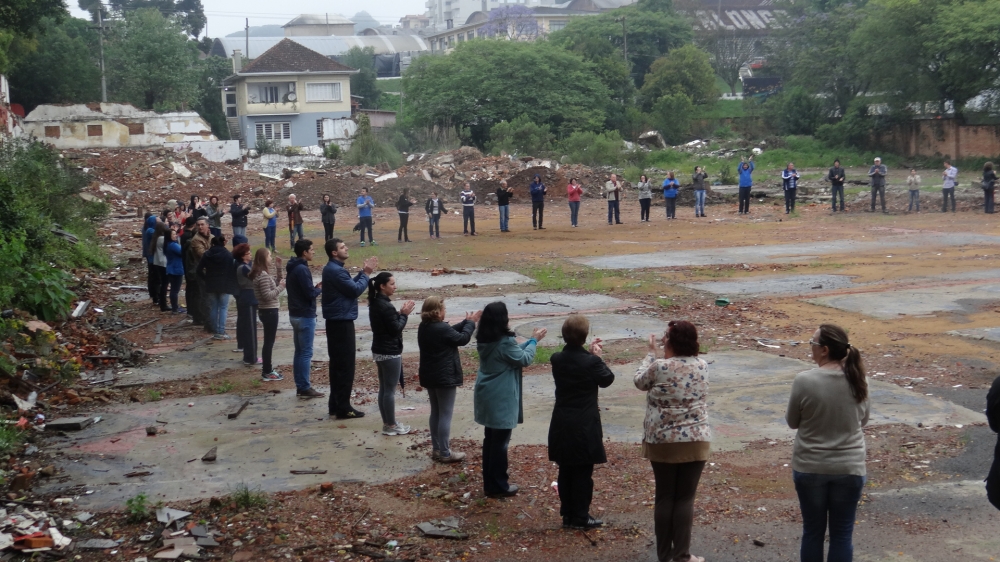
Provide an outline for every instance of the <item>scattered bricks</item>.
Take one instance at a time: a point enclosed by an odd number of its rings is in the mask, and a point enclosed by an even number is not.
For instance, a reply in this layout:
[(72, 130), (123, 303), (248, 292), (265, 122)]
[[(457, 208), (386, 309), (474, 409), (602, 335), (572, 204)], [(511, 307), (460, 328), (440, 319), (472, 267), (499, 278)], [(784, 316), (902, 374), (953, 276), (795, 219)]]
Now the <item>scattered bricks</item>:
[(54, 547), (54, 541), (51, 537), (45, 536), (38, 537), (31, 537), (24, 539), (23, 543), (26, 549), (49, 548)]
[(320, 492), (323, 493), (327, 493), (332, 491), (333, 489), (333, 483), (331, 482), (325, 482), (320, 484)]

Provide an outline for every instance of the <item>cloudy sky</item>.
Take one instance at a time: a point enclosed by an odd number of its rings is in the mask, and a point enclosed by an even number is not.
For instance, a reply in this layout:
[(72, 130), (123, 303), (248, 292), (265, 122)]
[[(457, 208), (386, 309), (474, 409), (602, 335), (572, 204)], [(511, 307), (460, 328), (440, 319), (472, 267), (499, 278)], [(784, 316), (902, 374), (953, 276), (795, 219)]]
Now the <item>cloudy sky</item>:
[[(359, 11), (366, 11), (383, 24), (397, 24), (399, 19), (408, 14), (423, 14), (426, 10), (424, 0), (380, 0), (376, 1), (346, 0), (282, 0), (278, 2), (271, 0), (201, 0), (208, 20), (207, 33), (212, 37), (221, 37), (244, 28), (245, 18), (249, 18), (251, 26), (271, 24), (280, 26), (302, 13), (338, 13), (349, 18)], [(87, 14), (79, 9), (76, 0), (66, 0), (73, 15), (77, 17), (86, 18)]]

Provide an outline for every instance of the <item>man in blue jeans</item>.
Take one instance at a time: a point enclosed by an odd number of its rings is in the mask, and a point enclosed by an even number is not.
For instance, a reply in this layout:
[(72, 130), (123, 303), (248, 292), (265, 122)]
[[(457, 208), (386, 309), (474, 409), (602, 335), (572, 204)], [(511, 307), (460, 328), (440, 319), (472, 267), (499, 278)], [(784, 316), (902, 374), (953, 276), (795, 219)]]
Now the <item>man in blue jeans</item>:
[(311, 272), (308, 265), (315, 255), (312, 240), (300, 239), (293, 244), (296, 257), (290, 259), (286, 265), (286, 287), (288, 300), (289, 320), (293, 330), (294, 353), (293, 358), (293, 373), (298, 397), (302, 399), (318, 398), (325, 395), (312, 388), (310, 380), (311, 361), (313, 354), (313, 345), (316, 323), (316, 298), (321, 294), (322, 284), (313, 285)]
[(502, 180), (496, 192), (499, 215), (500, 229), (501, 232), (510, 232), (508, 227), (509, 217), (509, 204), (510, 198), (513, 194), (513, 188), (508, 187), (506, 180)]
[(358, 316), (358, 299), (368, 288), (369, 276), (377, 266), (377, 257), (373, 256), (364, 261), (363, 268), (353, 279), (343, 265), (349, 256), (348, 247), (341, 239), (333, 238), (326, 242), (324, 248), (329, 260), (322, 273), (322, 308), (325, 321), (329, 358), (329, 377), (331, 386), (329, 402), (329, 415), (341, 419), (354, 419), (364, 417), (364, 412), (354, 409), (350, 402), (355, 375), (355, 358), (356, 342), (354, 322)]
[(367, 229), (369, 242), (372, 246), (376, 246), (372, 233), (372, 225), (373, 223), (372, 210), (375, 205), (373, 200), (368, 194), (367, 188), (362, 188), (361, 193), (356, 202), (359, 214), (360, 230), (360, 246), (365, 247), (364, 237), (365, 233)]

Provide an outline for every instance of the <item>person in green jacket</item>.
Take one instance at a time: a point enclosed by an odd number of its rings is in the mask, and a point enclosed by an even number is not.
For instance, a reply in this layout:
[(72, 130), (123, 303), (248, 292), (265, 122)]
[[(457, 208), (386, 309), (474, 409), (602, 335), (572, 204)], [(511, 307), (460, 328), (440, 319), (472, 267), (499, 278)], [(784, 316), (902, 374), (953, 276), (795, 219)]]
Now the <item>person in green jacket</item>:
[(507, 308), (503, 302), (495, 302), (486, 306), (483, 311), (477, 337), (477, 350), (481, 361), (474, 389), (474, 418), (477, 423), (486, 427), (482, 455), (484, 491), (487, 497), (509, 497), (517, 494), (518, 486), (509, 483), (507, 451), (512, 431), (518, 424), (523, 422), (522, 387), (522, 368), (533, 363), (537, 344), (548, 332), (543, 328), (535, 328), (532, 337), (522, 344), (518, 344), (510, 328)]

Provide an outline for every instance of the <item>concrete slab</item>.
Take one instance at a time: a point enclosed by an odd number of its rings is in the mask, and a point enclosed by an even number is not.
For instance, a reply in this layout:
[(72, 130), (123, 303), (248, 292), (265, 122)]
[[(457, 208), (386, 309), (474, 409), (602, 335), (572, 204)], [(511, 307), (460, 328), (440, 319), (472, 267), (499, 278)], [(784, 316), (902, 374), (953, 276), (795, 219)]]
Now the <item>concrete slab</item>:
[(795, 276), (777, 276), (755, 277), (726, 281), (714, 281), (682, 284), (686, 287), (711, 293), (717, 295), (802, 295), (820, 291), (842, 289), (853, 285), (852, 276), (842, 275), (797, 275)]
[(965, 329), (948, 331), (947, 334), (962, 337), (983, 341), (983, 340), (998, 343), (1000, 343), (1000, 327), (991, 327), (987, 328)]
[[(468, 269), (469, 274), (465, 275), (459, 274), (445, 274), (433, 276), (428, 272), (408, 271), (392, 272), (400, 291), (431, 289), (472, 284), (480, 286), (529, 284), (535, 282), (531, 278), (515, 272), (503, 271), (488, 271), (472, 269)], [(322, 276), (314, 276), (314, 282), (319, 283)]]
[(811, 299), (808, 302), (847, 311), (858, 312), (878, 319), (892, 319), (907, 316), (930, 315), (941, 312), (965, 314), (976, 312), (982, 305), (997, 301), (1000, 297), (1000, 284), (979, 284), (910, 289), (828, 296)]
[[(659, 319), (637, 314), (633, 315), (623, 314), (593, 314), (586, 316), (590, 322), (590, 338), (600, 338), (606, 341), (632, 339), (645, 341), (650, 333), (662, 334), (666, 328), (666, 323)], [(512, 328), (516, 334), (526, 338), (530, 337), (534, 328), (538, 327), (548, 329), (548, 334), (541, 344), (545, 346), (563, 346), (565, 342), (561, 338), (561, 328), (566, 316), (557, 316), (513, 325)]]
[[(273, 396), (253, 398), (250, 406), (236, 420), (228, 420), (225, 414), (242, 400), (239, 396), (210, 396), (113, 407), (92, 413), (104, 420), (48, 447), (62, 460), (58, 464), (72, 479), (65, 484), (47, 481), (39, 491), (56, 493), (66, 485), (84, 482), (97, 493), (80, 497), (80, 509), (115, 507), (142, 490), (152, 501), (169, 501), (223, 494), (235, 483), (248, 482), (270, 491), (295, 489), (328, 481), (351, 481), (363, 475), (366, 482), (384, 482), (419, 471), (430, 463), (426, 455), (408, 452), (407, 445), (427, 435), (386, 438), (379, 433), (381, 423), (374, 405), (366, 406), (367, 418), (346, 423), (327, 418), (326, 401), (298, 401), (291, 390)], [(795, 374), (810, 367), (807, 363), (757, 352), (742, 351), (705, 355), (710, 364), (711, 389), (709, 407), (716, 451), (740, 449), (747, 440), (787, 438), (794, 434), (783, 422), (788, 393)], [(984, 414), (879, 381), (871, 381), (874, 425), (892, 423), (965, 424), (986, 422)], [(641, 438), (646, 395), (632, 386), (636, 364), (614, 367), (619, 379), (600, 395), (605, 436), (615, 441), (638, 442)], [(513, 444), (546, 444), (555, 388), (550, 375), (524, 377), (524, 424), (513, 432)], [(472, 385), (459, 388), (452, 428), (452, 436), (480, 440), (484, 430), (473, 421)], [(397, 396), (397, 419), (422, 431), (430, 411), (424, 392), (409, 392), (406, 397)], [(154, 474), (135, 481), (123, 477), (139, 464)], [(291, 469), (327, 468), (326, 475), (289, 475)], [(212, 447), (218, 447), (218, 461), (210, 465), (197, 460)], [(148, 438), (144, 429), (149, 425), (160, 425), (167, 433)]]
[(820, 256), (834, 254), (861, 254), (891, 250), (936, 247), (950, 247), (970, 245), (986, 245), (995, 246), (1000, 243), (1000, 236), (994, 236), (964, 233), (931, 233), (897, 234), (886, 233), (873, 236), (873, 240), (839, 240), (804, 243), (765, 245), (658, 252), (626, 255), (613, 255), (591, 258), (576, 258), (574, 262), (600, 269), (625, 269), (715, 265), (719, 264), (788, 262), (815, 259)]

